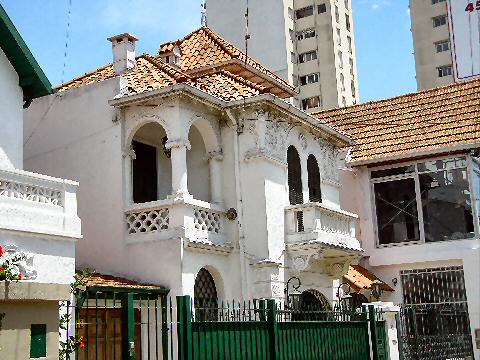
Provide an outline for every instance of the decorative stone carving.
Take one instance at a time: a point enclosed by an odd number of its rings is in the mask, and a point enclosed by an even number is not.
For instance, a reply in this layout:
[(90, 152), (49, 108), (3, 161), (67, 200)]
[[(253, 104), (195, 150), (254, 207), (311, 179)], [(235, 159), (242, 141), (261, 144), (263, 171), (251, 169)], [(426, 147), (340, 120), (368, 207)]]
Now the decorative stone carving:
[(279, 118), (272, 116), (267, 112), (263, 111), (257, 111), (255, 114), (255, 119), (248, 119), (248, 132), (254, 136), (255, 147), (246, 152), (246, 159), (258, 156), (264, 156), (268, 158), (274, 159), (282, 163), (286, 162), (285, 161), (286, 148), (287, 128), (286, 122)]
[(332, 182), (339, 182), (339, 173), (337, 161), (337, 151), (335, 147), (327, 144), (321, 144), (321, 159), (320, 164), (321, 168), (320, 171), (322, 180), (326, 180)]
[(300, 145), (303, 150), (306, 150), (307, 146), (307, 140), (306, 135), (302, 132), (301, 131), (298, 135), (298, 140)]
[(312, 249), (310, 250), (306, 250), (302, 251), (297, 254), (293, 255), (292, 263), (294, 271), (300, 272), (308, 270), (311, 266), (311, 263), (312, 259), (318, 260), (322, 260), (323, 255), (321, 250)]
[(0, 177), (0, 197), (6, 197), (13, 198), (35, 202), (59, 206), (63, 206), (63, 202), (62, 191), (34, 185), (26, 184), (11, 180), (1, 179)]
[(166, 142), (165, 147), (167, 149), (178, 148), (182, 147), (186, 147), (187, 151), (191, 149), (191, 145), (189, 141), (188, 140), (180, 139), (173, 139), (175, 140), (170, 140)]

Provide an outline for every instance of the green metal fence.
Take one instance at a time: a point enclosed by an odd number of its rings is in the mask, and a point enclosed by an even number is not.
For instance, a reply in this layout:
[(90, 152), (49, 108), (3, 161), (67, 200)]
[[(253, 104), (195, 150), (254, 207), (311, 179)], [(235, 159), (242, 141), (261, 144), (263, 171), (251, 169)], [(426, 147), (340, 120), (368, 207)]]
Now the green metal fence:
[(178, 359), (193, 360), (233, 359), (298, 360), (315, 359), (370, 360), (373, 353), (373, 360), (387, 359), (384, 323), (381, 320), (381, 314), (375, 312), (373, 308), (356, 311), (349, 309), (336, 308), (331, 311), (301, 310), (283, 309), (272, 300), (264, 300), (239, 303), (218, 303), (198, 305), (194, 306), (188, 296), (177, 297)]

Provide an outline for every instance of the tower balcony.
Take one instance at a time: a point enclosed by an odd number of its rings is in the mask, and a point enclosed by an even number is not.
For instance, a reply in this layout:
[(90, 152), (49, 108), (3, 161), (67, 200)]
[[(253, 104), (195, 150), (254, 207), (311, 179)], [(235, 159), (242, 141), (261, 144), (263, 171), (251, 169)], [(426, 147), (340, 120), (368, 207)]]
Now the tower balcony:
[(125, 211), (125, 222), (127, 243), (137, 243), (147, 241), (178, 239), (183, 239), (185, 248), (202, 251), (211, 251), (228, 254), (232, 248), (231, 244), (226, 240), (225, 227), (226, 213), (221, 207), (214, 204), (194, 199), (189, 196), (176, 198), (129, 205)]

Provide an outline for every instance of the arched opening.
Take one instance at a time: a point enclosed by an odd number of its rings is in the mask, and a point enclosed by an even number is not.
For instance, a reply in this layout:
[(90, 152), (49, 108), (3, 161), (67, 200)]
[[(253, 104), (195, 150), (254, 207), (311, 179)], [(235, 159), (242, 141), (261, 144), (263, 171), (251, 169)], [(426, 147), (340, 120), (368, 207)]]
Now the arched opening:
[(139, 128), (133, 137), (131, 147), (135, 154), (132, 163), (131, 173), (132, 175), (132, 198), (134, 203), (142, 203), (164, 199), (171, 193), (171, 170), (170, 151), (165, 148), (167, 137), (165, 130), (159, 123), (151, 122)]
[(318, 163), (314, 155), (310, 154), (307, 160), (308, 185), (309, 189), (309, 202), (322, 202), (321, 194), (321, 190), (320, 173)]
[(299, 154), (294, 146), (289, 146), (287, 152), (288, 176), (289, 200), (291, 205), (302, 204), (303, 202), (303, 196), (301, 174), (301, 166)]
[(314, 289), (310, 289), (302, 292), (300, 304), (301, 310), (324, 311), (331, 311), (331, 306), (327, 299), (320, 291)]
[(191, 147), (187, 154), (188, 187), (189, 193), (196, 199), (208, 202), (210, 201), (210, 171), (208, 162), (206, 158), (206, 148), (203, 137), (195, 125), (192, 125), (189, 132), (188, 137)]
[(198, 320), (213, 320), (217, 319), (218, 297), (216, 285), (212, 275), (206, 268), (201, 268), (197, 274), (194, 286), (194, 297), (195, 315)]
[[(289, 146), (287, 152), (288, 177), (289, 197), (289, 201), (291, 205), (303, 204), (303, 195), (301, 173), (301, 166), (299, 154), (294, 146)], [(295, 226), (298, 232), (304, 232), (303, 212), (297, 210), (295, 217), (296, 222)]]

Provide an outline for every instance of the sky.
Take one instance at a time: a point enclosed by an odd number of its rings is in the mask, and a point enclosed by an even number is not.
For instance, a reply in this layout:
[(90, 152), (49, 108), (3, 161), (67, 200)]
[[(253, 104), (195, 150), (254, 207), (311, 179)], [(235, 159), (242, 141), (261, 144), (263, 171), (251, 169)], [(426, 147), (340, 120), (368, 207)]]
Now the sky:
[[(147, 52), (154, 55), (161, 43), (180, 38), (200, 26), (200, 8), (201, 0), (0, 0), (0, 2), (14, 23), (52, 84), (56, 85), (111, 62), (111, 45), (106, 39), (111, 36), (126, 32), (132, 33), (140, 39), (137, 45), (137, 54)], [(362, 102), (386, 98), (415, 91), (416, 89), (413, 47), (408, 9), (408, 0), (352, 0), (360, 98)]]

